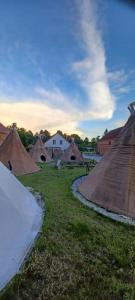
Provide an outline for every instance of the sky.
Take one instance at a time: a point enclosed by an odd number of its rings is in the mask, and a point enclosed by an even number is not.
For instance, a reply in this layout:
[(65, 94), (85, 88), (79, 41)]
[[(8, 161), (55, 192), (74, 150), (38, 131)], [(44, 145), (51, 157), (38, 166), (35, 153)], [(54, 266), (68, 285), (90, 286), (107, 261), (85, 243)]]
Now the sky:
[(53, 133), (59, 130), (68, 133), (77, 133), (83, 137), (88, 136), (89, 138), (102, 135), (106, 128), (111, 129), (122, 126), (126, 121), (129, 115), (127, 108), (128, 104), (135, 99), (135, 36), (134, 32), (135, 24), (135, 7), (128, 4), (125, 1), (115, 0), (24, 0), (20, 1), (16, 0), (0, 0), (0, 7), (0, 117), (0, 121), (5, 125), (9, 125), (14, 122), (19, 126), (36, 132), (42, 129), (46, 129)]

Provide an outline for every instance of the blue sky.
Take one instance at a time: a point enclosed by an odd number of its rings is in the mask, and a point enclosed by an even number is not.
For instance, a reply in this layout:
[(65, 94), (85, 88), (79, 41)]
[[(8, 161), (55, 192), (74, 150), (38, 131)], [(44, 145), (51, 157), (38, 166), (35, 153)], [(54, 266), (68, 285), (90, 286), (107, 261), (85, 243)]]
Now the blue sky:
[(50, 130), (53, 133), (59, 129), (69, 133), (75, 132), (88, 137), (100, 135), (104, 132), (105, 128), (112, 129), (121, 126), (125, 122), (129, 115), (127, 108), (129, 102), (135, 99), (135, 61), (134, 57), (135, 49), (135, 37), (134, 33), (135, 23), (135, 11), (132, 6), (123, 3), (117, 0), (34, 0), (25, 0), (21, 1), (15, 0), (0, 0), (0, 7), (0, 101), (1, 121), (6, 125), (17, 122), (18, 126), (22, 126), (35, 132), (42, 128)]

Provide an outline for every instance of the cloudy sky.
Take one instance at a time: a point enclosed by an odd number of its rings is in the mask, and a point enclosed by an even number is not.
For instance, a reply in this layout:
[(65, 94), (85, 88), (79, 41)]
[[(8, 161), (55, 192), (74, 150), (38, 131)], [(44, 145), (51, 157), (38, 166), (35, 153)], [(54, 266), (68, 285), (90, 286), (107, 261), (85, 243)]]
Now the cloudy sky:
[(24, 0), (0, 0), (0, 7), (0, 117), (0, 121), (6, 125), (17, 122), (18, 126), (22, 126), (35, 132), (41, 129), (47, 129), (53, 133), (59, 129), (68, 133), (78, 133), (82, 135), (90, 137), (103, 134), (105, 128), (112, 129), (120, 126), (125, 122), (129, 115), (127, 109), (128, 103), (135, 100), (135, 36), (134, 32), (135, 24), (135, 8), (119, 0)]

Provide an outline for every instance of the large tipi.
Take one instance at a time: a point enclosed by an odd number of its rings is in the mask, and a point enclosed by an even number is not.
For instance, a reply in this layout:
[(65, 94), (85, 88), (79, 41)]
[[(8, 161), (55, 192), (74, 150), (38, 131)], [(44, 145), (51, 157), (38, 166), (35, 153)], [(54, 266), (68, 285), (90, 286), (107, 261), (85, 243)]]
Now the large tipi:
[(73, 139), (70, 145), (65, 151), (61, 158), (62, 161), (68, 161), (66, 162), (75, 161), (82, 162), (83, 160), (82, 154), (81, 153), (78, 147), (75, 143)]
[(30, 154), (32, 158), (35, 162), (39, 162), (43, 163), (46, 162), (50, 162), (51, 160), (50, 154), (48, 152), (45, 148), (42, 141), (41, 136), (38, 136), (38, 138), (35, 144), (32, 149), (31, 148)]
[(19, 269), (25, 258), (31, 248), (35, 238), (40, 230), (42, 222), (42, 210), (38, 205), (34, 197), (15, 177), (0, 161), (0, 290), (2, 290), (5, 286), (19, 270)]
[(22, 175), (32, 173), (39, 171), (39, 168), (35, 163), (27, 152), (22, 143), (15, 127), (13, 127), (8, 135), (0, 147), (0, 160), (5, 166), (9, 167), (9, 161), (12, 167), (12, 170), (15, 175)]
[(130, 111), (131, 115), (119, 135), (114, 142), (103, 158), (90, 173), (82, 182), (79, 187), (79, 192), (89, 200), (108, 210), (131, 217), (135, 218), (135, 107), (135, 101), (128, 106)]

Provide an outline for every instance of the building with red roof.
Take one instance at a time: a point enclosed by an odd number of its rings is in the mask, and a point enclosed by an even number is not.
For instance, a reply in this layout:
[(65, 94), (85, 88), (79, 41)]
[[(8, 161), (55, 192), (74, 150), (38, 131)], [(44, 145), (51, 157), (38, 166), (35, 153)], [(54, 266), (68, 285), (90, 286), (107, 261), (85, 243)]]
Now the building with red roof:
[(120, 133), (123, 127), (121, 127), (110, 131), (101, 138), (98, 142), (97, 147), (97, 151), (100, 155), (104, 155), (105, 153), (110, 147), (113, 143)]

